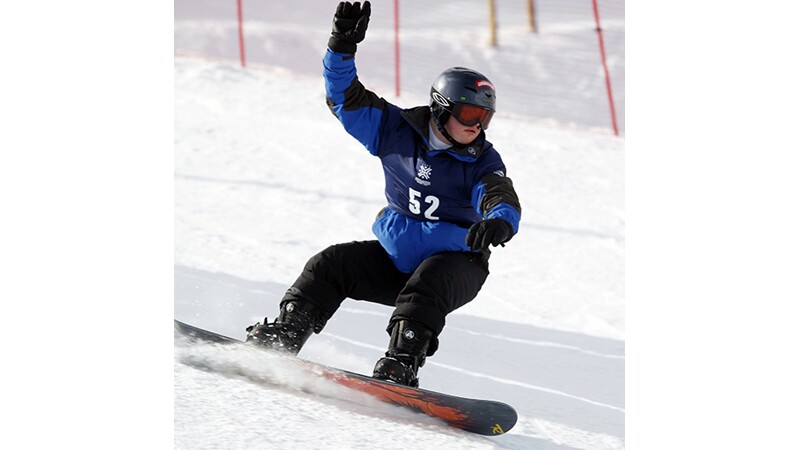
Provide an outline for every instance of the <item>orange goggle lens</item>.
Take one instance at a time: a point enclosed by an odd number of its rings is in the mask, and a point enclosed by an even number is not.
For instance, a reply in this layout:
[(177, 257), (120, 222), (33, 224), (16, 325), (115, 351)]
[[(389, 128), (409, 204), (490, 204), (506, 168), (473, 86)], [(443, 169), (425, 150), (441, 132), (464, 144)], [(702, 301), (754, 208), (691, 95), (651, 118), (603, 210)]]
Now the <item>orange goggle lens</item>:
[(493, 116), (494, 112), (477, 106), (465, 104), (457, 103), (456, 104), (452, 112), (453, 116), (463, 125), (470, 126), (480, 123), (482, 129), (488, 129), (489, 124)]

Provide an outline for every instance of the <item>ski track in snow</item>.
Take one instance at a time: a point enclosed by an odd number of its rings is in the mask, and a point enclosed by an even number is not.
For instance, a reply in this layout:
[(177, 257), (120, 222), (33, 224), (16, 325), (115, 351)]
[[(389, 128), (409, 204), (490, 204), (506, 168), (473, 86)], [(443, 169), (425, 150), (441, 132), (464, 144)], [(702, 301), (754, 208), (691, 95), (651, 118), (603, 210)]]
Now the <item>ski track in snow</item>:
[[(499, 383), (510, 385), (557, 395), (573, 399), (594, 405), (607, 408), (624, 413), (624, 409), (616, 406), (610, 405), (551, 389), (545, 387), (532, 385), (517, 381), (489, 375), (459, 367), (433, 362), (427, 364), (434, 366), (443, 368), (467, 376), (486, 379)], [(386, 349), (376, 346), (334, 335), (329, 333), (327, 336), (340, 341), (359, 347), (374, 350), (379, 353)], [(547, 346), (570, 349), (574, 350), (574, 347), (551, 343), (547, 343)], [(529, 341), (515, 340), (501, 337), (500, 339), (512, 342), (519, 342), (530, 343)], [(476, 333), (469, 333), (482, 336), (490, 336)], [(589, 354), (598, 355), (596, 352), (586, 352)], [(600, 355), (599, 356), (607, 357), (610, 355)]]
[[(460, 432), (425, 416), (383, 403), (361, 393), (353, 392), (319, 377), (308, 375), (289, 359), (252, 349), (202, 344), (186, 345), (182, 338), (176, 338), (176, 398), (188, 397), (176, 407), (176, 448), (217, 448), (220, 441), (237, 448), (247, 447), (266, 448), (270, 445), (285, 445), (289, 448), (406, 448), (412, 442), (424, 443), (426, 448), (434, 444), (450, 448), (624, 448), (623, 442), (615, 436), (583, 430), (561, 423), (522, 415), (512, 432), (502, 437), (508, 445), (496, 445), (500, 440)], [(197, 425), (193, 420), (204, 420), (215, 424), (215, 439), (211, 442), (194, 431)], [(402, 444), (380, 443), (384, 432), (402, 433)], [(327, 335), (335, 340), (364, 348), (375, 346), (336, 336)], [(331, 430), (337, 423), (348, 428), (347, 437)], [(463, 375), (482, 377), (476, 373), (436, 364), (449, 370), (455, 370)], [(242, 407), (241, 411), (226, 411), (231, 404)], [(305, 429), (306, 422), (314, 424), (311, 432)], [(321, 433), (332, 433), (327, 440), (321, 437)], [(251, 427), (267, 427), (254, 431)], [(204, 417), (196, 417), (201, 411)], [(281, 426), (276, 433), (276, 424)]]

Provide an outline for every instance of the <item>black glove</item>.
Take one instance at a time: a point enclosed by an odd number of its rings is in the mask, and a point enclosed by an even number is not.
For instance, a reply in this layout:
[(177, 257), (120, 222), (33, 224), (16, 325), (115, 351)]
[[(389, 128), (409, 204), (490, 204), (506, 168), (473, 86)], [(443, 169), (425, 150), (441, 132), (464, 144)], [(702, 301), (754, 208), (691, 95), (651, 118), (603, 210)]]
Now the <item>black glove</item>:
[(490, 244), (495, 247), (509, 241), (514, 236), (514, 231), (512, 225), (506, 220), (497, 218), (493, 218), (474, 223), (470, 228), (466, 237), (466, 244), (473, 251), (477, 251), (483, 249), (488, 249)]
[(329, 40), (328, 47), (335, 52), (348, 53), (356, 53), (356, 44), (360, 43), (365, 37), (371, 11), (371, 6), (369, 1), (365, 1), (362, 9), (361, 2), (340, 2), (336, 10), (333, 21), (332, 31), (332, 35)]

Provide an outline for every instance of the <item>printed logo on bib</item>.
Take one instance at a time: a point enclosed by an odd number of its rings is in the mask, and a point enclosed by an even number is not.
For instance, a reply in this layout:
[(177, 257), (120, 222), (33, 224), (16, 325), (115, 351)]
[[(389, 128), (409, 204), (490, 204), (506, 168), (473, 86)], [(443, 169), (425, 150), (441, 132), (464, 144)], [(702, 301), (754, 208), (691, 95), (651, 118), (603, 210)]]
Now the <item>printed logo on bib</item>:
[(419, 184), (425, 186), (430, 186), (431, 182), (429, 181), (431, 177), (432, 173), (432, 167), (426, 164), (421, 164), (418, 170), (417, 175), (414, 180)]

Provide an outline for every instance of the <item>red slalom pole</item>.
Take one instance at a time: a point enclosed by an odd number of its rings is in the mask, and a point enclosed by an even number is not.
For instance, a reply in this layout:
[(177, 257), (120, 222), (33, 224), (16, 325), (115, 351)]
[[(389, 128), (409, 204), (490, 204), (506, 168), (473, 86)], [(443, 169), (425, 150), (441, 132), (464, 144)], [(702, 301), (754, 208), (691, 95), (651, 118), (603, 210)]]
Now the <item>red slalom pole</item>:
[(394, 0), (394, 36), (395, 70), (395, 92), (397, 97), (401, 96), (400, 95), (400, 53), (399, 30), (399, 0)]
[(242, 4), (242, 0), (237, 0), (238, 29), (239, 46), (240, 54), (240, 58), (241, 66), (244, 67), (246, 66), (245, 61), (244, 37), (243, 34), (243, 23)]
[(601, 56), (602, 64), (605, 76), (605, 80), (610, 108), (612, 123), (615, 135), (619, 135), (615, 110), (609, 72), (607, 66), (606, 59), (603, 36), (600, 21), (597, 0), (592, 0), (596, 25), (596, 29), (598, 36), (599, 45)]

